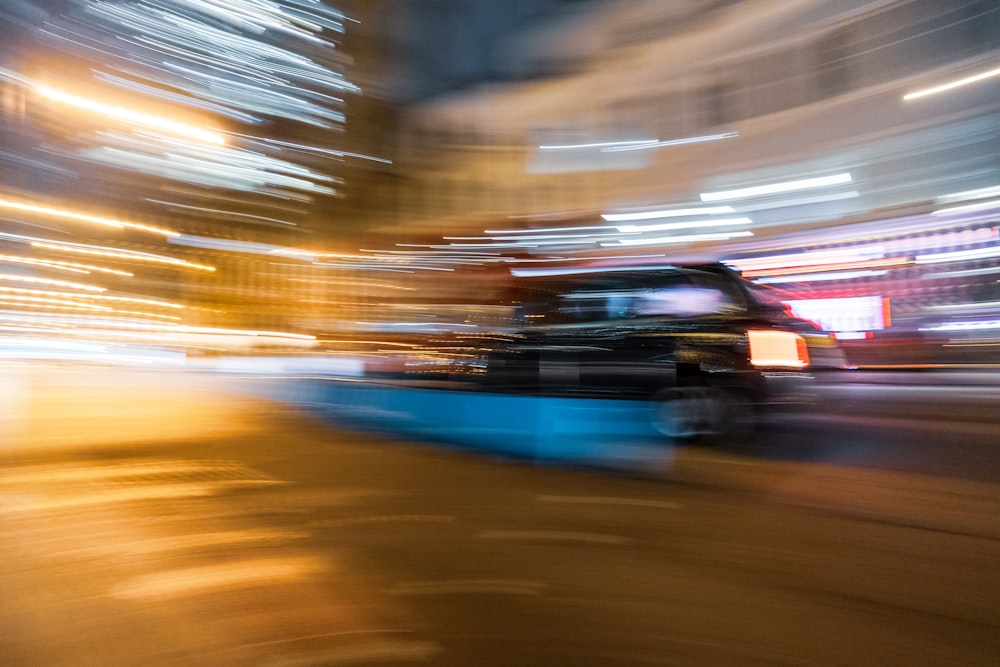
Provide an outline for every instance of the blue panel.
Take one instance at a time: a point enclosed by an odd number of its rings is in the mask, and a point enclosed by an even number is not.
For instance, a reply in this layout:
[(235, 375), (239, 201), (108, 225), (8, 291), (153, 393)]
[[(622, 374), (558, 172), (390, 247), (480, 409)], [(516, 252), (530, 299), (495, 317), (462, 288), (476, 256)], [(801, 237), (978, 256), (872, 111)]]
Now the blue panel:
[(672, 444), (651, 425), (649, 404), (645, 401), (542, 397), (391, 386), (351, 380), (257, 378), (249, 381), (260, 387), (260, 392), (272, 398), (302, 405), (341, 425), (408, 439), (448, 444), (545, 462), (559, 462), (644, 469), (668, 466), (672, 456)]

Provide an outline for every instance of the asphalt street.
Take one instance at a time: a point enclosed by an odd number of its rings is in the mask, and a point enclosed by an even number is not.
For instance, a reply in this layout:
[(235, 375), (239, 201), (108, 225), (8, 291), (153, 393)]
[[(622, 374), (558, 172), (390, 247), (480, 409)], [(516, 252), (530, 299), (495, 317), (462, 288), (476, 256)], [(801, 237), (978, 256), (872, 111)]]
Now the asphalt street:
[(666, 448), (662, 471), (642, 473), (545, 465), (352, 431), (291, 406), (254, 398), (242, 389), (250, 378), (177, 371), (14, 365), (0, 375), (0, 664), (11, 667), (404, 665), (996, 665), (1000, 654), (1000, 459), (996, 399), (989, 383), (873, 383), (860, 376), (830, 384), (814, 410), (778, 421), (760, 441)]

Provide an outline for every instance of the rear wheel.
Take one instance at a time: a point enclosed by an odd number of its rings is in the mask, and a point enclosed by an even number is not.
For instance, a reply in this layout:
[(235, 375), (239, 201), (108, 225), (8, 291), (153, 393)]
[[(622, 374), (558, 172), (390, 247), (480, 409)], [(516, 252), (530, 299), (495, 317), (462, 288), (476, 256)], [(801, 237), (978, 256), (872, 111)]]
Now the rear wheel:
[(666, 388), (652, 397), (654, 402), (652, 417), (654, 426), (658, 431), (671, 438), (684, 439), (706, 436), (744, 436), (753, 431), (755, 410), (749, 400), (736, 393), (708, 386), (697, 385)]

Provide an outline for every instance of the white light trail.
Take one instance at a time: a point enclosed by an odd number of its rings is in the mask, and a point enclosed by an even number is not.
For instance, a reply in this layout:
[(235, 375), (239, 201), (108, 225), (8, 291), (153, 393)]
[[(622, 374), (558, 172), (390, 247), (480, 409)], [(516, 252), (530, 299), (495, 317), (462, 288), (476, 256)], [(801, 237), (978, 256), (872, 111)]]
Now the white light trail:
[(700, 193), (701, 201), (712, 202), (747, 198), (759, 196), (842, 184), (851, 182), (852, 178), (849, 172), (841, 173), (827, 176), (810, 178), (722, 191)]
[(935, 202), (939, 204), (945, 204), (978, 199), (985, 199), (1000, 196), (1000, 185), (987, 187), (947, 194), (936, 198)]
[(1000, 68), (997, 68), (978, 74), (960, 79), (952, 82), (929, 88), (912, 92), (903, 96), (903, 100), (912, 100), (950, 90), (977, 82), (1000, 75)]
[(928, 327), (921, 327), (920, 330), (925, 331), (953, 331), (957, 332), (964, 331), (972, 331), (1000, 329), (1000, 320), (987, 320), (985, 321), (970, 321), (949, 323)]
[(602, 149), (607, 147), (626, 146), (647, 147), (657, 140), (635, 140), (633, 141), (590, 142), (588, 143), (568, 144), (554, 145), (539, 145), (538, 150), (574, 150), (594, 148)]
[(69, 300), (70, 299), (56, 299), (48, 297), (39, 297), (17, 294), (10, 294), (0, 293), (0, 302), (29, 307), (62, 308), (78, 310), (97, 311), (104, 311), (109, 312), (114, 309), (109, 307)]
[(710, 234), (699, 234), (676, 236), (671, 236), (648, 239), (621, 239), (616, 243), (601, 243), (600, 245), (605, 247), (626, 246), (651, 245), (664, 245), (712, 241), (754, 236), (751, 231), (735, 231), (737, 232)]
[(753, 282), (759, 284), (774, 284), (804, 282), (813, 282), (843, 280), (865, 277), (880, 276), (887, 274), (888, 272), (884, 270), (879, 271), (871, 270), (858, 270), (854, 271), (826, 272), (807, 274), (796, 274), (784, 276), (776, 276), (758, 279), (754, 279)]
[(14, 282), (22, 282), (32, 284), (63, 287), (88, 291), (101, 292), (106, 291), (106, 288), (80, 283), (65, 281), (10, 274), (4, 274), (0, 273), (0, 280), (6, 280)]
[(885, 246), (867, 246), (863, 247), (803, 252), (761, 257), (740, 258), (725, 260), (726, 263), (742, 271), (775, 269), (824, 265), (884, 258), (885, 254)]
[(608, 222), (618, 222), (635, 221), (677, 217), (724, 214), (734, 213), (736, 211), (730, 205), (723, 206), (674, 209), (666, 209), (650, 211), (633, 212), (602, 214), (601, 217)]
[(544, 277), (551, 276), (619, 272), (632, 272), (677, 269), (676, 265), (670, 264), (627, 266), (583, 267), (579, 266), (571, 267), (534, 268), (530, 267), (511, 269), (511, 274), (516, 277)]
[(650, 139), (597, 142), (590, 142), (571, 144), (553, 144), (539, 145), (537, 149), (545, 151), (564, 150), (598, 149), (603, 152), (613, 152), (635, 150), (646, 150), (654, 148), (682, 145), (715, 141), (739, 136), (739, 133), (734, 131), (709, 135), (705, 135), (666, 140)]
[(1000, 209), (1000, 198), (996, 200), (953, 206), (935, 210), (930, 214), (936, 216), (950, 216), (996, 209)]
[(636, 233), (660, 231), (665, 231), (677, 229), (685, 229), (714, 227), (752, 224), (752, 220), (747, 217), (739, 217), (723, 219), (702, 221), (694, 221), (671, 223), (644, 225), (623, 225), (616, 228), (619, 232), (626, 233)]
[(1000, 247), (992, 247), (919, 255), (915, 256), (915, 261), (920, 264), (950, 262), (955, 261), (971, 261), (996, 257), (1000, 257)]
[(607, 152), (615, 152), (633, 150), (638, 150), (709, 142), (738, 137), (740, 132), (730, 132), (668, 140), (649, 140), (645, 142), (622, 142), (622, 145), (601, 147), (601, 150)]
[(1000, 273), (1000, 266), (989, 267), (966, 270), (937, 272), (921, 274), (920, 278), (929, 280), (932, 279), (977, 276)]
[(784, 198), (777, 200), (765, 200), (753, 202), (746, 202), (740, 206), (742, 212), (752, 212), (779, 209), (853, 199), (861, 196), (857, 189), (845, 192), (837, 192), (826, 194), (792, 198)]

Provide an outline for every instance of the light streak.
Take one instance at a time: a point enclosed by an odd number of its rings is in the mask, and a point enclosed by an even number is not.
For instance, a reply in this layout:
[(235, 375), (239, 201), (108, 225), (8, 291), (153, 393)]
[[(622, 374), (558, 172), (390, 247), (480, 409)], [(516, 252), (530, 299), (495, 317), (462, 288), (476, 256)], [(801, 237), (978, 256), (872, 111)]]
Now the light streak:
[(502, 235), (519, 234), (534, 234), (557, 233), (581, 231), (603, 231), (607, 228), (603, 226), (571, 226), (567, 227), (555, 227), (537, 228), (526, 230), (520, 229), (494, 230), (488, 229), (483, 231), (486, 234), (498, 234)]
[(129, 252), (103, 249), (77, 244), (42, 242), (33, 241), (31, 246), (53, 250), (123, 259), (173, 265), (215, 272), (214, 267), (192, 263), (184, 260), (148, 253)]
[(698, 234), (662, 237), (650, 239), (621, 239), (616, 243), (602, 243), (599, 245), (607, 247), (624, 246), (649, 245), (660, 245), (690, 243), (705, 241), (725, 240), (731, 238), (748, 237), (754, 234), (749, 231), (739, 231), (735, 232), (711, 234)]
[(990, 200), (990, 201), (947, 207), (942, 209), (938, 209), (932, 212), (931, 215), (938, 216), (950, 216), (989, 210), (1000, 208), (1000, 199)]
[(258, 139), (247, 135), (238, 135), (245, 138), (262, 142), (269, 144), (283, 146), (309, 152), (321, 154), (330, 155), (337, 157), (351, 157), (373, 161), (388, 164), (393, 164), (392, 160), (369, 155), (302, 144), (285, 141), (264, 137)]
[(884, 270), (879, 271), (873, 270), (858, 270), (854, 271), (843, 271), (786, 275), (754, 279), (753, 282), (759, 284), (778, 284), (796, 282), (817, 282), (826, 281), (845, 280), (864, 277), (869, 277), (886, 275), (888, 272)]
[(942, 278), (965, 277), (985, 275), (1000, 273), (1000, 266), (989, 267), (966, 270), (924, 273), (919, 278), (928, 280)]
[(826, 250), (761, 257), (726, 260), (726, 263), (742, 271), (759, 271), (769, 269), (778, 269), (792, 267), (812, 267), (826, 264), (882, 258), (885, 254), (884, 246), (865, 246), (861, 247), (832, 250)]
[(615, 272), (629, 272), (677, 269), (676, 265), (668, 264), (660, 265), (624, 266), (617, 267), (613, 266), (598, 267), (578, 266), (543, 268), (511, 268), (511, 275), (518, 277), (545, 277), (566, 275), (589, 274)]
[(638, 150), (683, 145), (708, 142), (738, 137), (740, 132), (729, 132), (668, 140), (650, 140), (641, 144), (637, 142), (624, 142), (618, 146), (610, 146), (602, 147), (601, 150), (605, 152), (615, 152), (633, 150)]
[(987, 320), (983, 321), (970, 321), (949, 323), (928, 327), (921, 327), (920, 330), (925, 331), (971, 331), (1000, 329), (1000, 320)]
[(667, 140), (649, 139), (578, 143), (574, 144), (555, 144), (539, 145), (538, 149), (543, 151), (560, 150), (575, 150), (596, 148), (603, 152), (615, 152), (633, 150), (645, 150), (655, 148), (715, 141), (739, 136), (739, 132), (722, 133)]
[[(220, 214), (224, 217), (235, 217), (263, 223), (275, 223), (279, 225), (293, 226), (297, 226), (296, 223), (280, 219), (257, 215), (190, 205), (147, 198), (148, 201), (173, 208), (177, 208), (215, 214)], [(175, 239), (185, 235), (178, 235)]]
[(13, 293), (26, 295), (62, 298), (82, 299), (136, 303), (178, 309), (183, 309), (185, 306), (164, 301), (134, 297), (127, 297), (102, 294), (82, 293), (74, 293), (26, 288), (20, 288), (0, 286), (0, 293)]
[(929, 305), (925, 307), (931, 310), (954, 310), (956, 311), (972, 309), (1000, 309), (1000, 301), (992, 301), (990, 302), (972, 302), (952, 304)]
[(79, 310), (98, 311), (110, 312), (113, 308), (69, 300), (13, 294), (0, 294), (0, 302), (11, 303), (28, 306), (53, 308), (62, 307)]
[(87, 274), (93, 271), (101, 272), (129, 277), (133, 276), (134, 274), (124, 271), (84, 264), (55, 260), (39, 259), (0, 254), (0, 262), (5, 262), (22, 263), (42, 266), (46, 267)]
[(185, 305), (157, 300), (134, 297), (127, 297), (108, 295), (78, 295), (82, 298), (135, 303), (157, 306), (176, 309), (183, 309), (187, 307)]
[(311, 252), (284, 246), (255, 242), (251, 242), (183, 234), (168, 240), (171, 244), (255, 254), (287, 257), (307, 261), (312, 259), (316, 256)]
[(30, 317), (22, 313), (15, 314), (10, 311), (0, 311), (0, 320), (9, 321), (19, 323), (25, 326), (45, 326), (51, 329), (61, 331), (68, 331), (76, 328), (74, 325), (62, 322), (49, 317), (41, 317), (37, 314), (32, 313)]
[(601, 149), (609, 147), (634, 146), (643, 148), (655, 143), (656, 140), (649, 139), (647, 140), (622, 141), (600, 142), (594, 142), (573, 144), (551, 145), (539, 145), (538, 150), (572, 150), (592, 148), (597, 148)]
[(0, 263), (12, 263), (32, 265), (48, 269), (59, 270), (76, 273), (89, 275), (91, 272), (80, 268), (75, 268), (70, 266), (62, 265), (58, 262), (33, 259), (14, 256), (0, 255)]
[(703, 228), (736, 225), (741, 225), (752, 224), (752, 220), (747, 217), (732, 218), (703, 221), (695, 221), (672, 223), (645, 225), (623, 225), (616, 228), (619, 232), (626, 233), (638, 233), (660, 231), (667, 231), (677, 229)]
[(605, 220), (611, 222), (620, 222), (646, 220), (673, 217), (681, 217), (701, 215), (728, 214), (736, 212), (731, 206), (725, 205), (723, 206), (690, 208), (678, 209), (667, 209), (648, 211), (604, 214), (600, 216)]
[[(0, 313), (0, 320), (23, 322), (71, 327), (75, 333), (96, 333), (100, 335), (110, 335), (114, 333), (105, 329), (141, 331), (159, 334), (186, 334), (225, 335), (260, 338), (264, 337), (303, 341), (316, 341), (315, 336), (290, 332), (263, 330), (223, 328), (184, 325), (165, 322), (147, 322), (140, 320), (115, 318), (104, 315), (82, 316), (56, 315), (42, 319), (36, 315), (30, 318), (22, 313), (9, 313)], [(98, 327), (92, 331), (82, 330), (80, 326)], [(145, 316), (162, 317), (155, 314), (145, 314)]]
[(117, 228), (131, 228), (155, 233), (167, 236), (176, 236), (177, 232), (132, 222), (107, 218), (79, 213), (63, 209), (59, 209), (3, 199), (0, 199), (0, 207), (41, 214), (61, 218), (94, 223)]
[(33, 284), (64, 287), (68, 288), (100, 292), (106, 291), (107, 288), (79, 283), (64, 281), (9, 274), (0, 274), (0, 280), (7, 280), (17, 282), (23, 282)]
[(742, 275), (747, 278), (763, 276), (776, 276), (806, 273), (814, 270), (819, 266), (825, 270), (830, 271), (866, 269), (903, 266), (912, 263), (907, 257), (891, 257), (887, 258), (847, 262), (840, 262), (820, 263), (808, 265), (778, 268), (755, 269), (743, 270)]
[(112, 118), (197, 140), (212, 144), (225, 144), (225, 137), (220, 133), (164, 118), (78, 96), (46, 86), (38, 86), (35, 90), (40, 94), (50, 99), (77, 107)]
[(368, 281), (341, 279), (325, 279), (319, 278), (315, 279), (303, 278), (286, 278), (286, 282), (328, 285), (339, 285), (354, 286), (375, 289), (393, 289), (407, 291), (416, 291), (420, 288), (409, 286), (401, 285), (390, 283), (383, 283)]
[(815, 195), (807, 197), (787, 198), (774, 201), (767, 201), (747, 202), (741, 205), (741, 212), (751, 212), (803, 206), (807, 205), (852, 199), (860, 197), (860, 193), (856, 190), (830, 193), (821, 195)]
[(903, 100), (912, 100), (950, 90), (977, 82), (1000, 75), (1000, 67), (994, 69), (937, 86), (912, 92), (903, 96)]
[[(120, 120), (97, 134), (101, 142), (77, 150), (76, 157), (204, 188), (201, 197), (211, 188), (250, 191), (287, 202), (310, 202), (315, 195), (337, 195), (327, 170), (308, 170), (306, 161), (359, 159), (388, 164), (389, 160), (377, 156), (271, 139), (227, 132), (226, 125), (263, 126), (277, 120), (332, 129), (344, 123), (348, 95), (362, 92), (338, 70), (351, 62), (332, 32), (342, 33), (350, 19), (318, 0), (159, 0), (147, 2), (76, 2), (72, 16), (53, 13), (43, 30), (47, 39), (55, 42), (65, 58), (100, 63), (92, 73), (102, 88), (91, 92), (50, 81), (25, 82), (39, 98), (81, 113), (97, 113)], [(228, 216), (261, 224), (291, 224), (228, 211)], [(113, 90), (119, 97), (101, 97), (101, 90)], [(233, 149), (233, 143), (254, 147), (254, 151)], [(338, 135), (323, 132), (324, 144)], [(303, 135), (290, 124), (289, 136)]]
[(753, 197), (828, 186), (852, 182), (852, 178), (849, 171), (833, 175), (794, 180), (771, 184), (720, 191), (700, 193), (701, 201), (712, 202)]
[[(281, 188), (290, 188), (320, 194), (334, 195), (336, 190), (304, 178), (266, 170), (252, 163), (241, 153), (234, 153), (223, 158), (216, 155), (197, 156), (176, 150), (165, 155), (148, 155), (129, 150), (104, 146), (84, 152), (90, 159), (125, 168), (143, 171), (175, 180), (209, 186), (260, 192), (282, 197), (288, 194)], [(335, 179), (316, 173), (308, 174), (317, 180), (330, 181)]]
[(602, 233), (574, 234), (535, 234), (513, 235), (486, 237), (458, 237), (448, 236), (442, 238), (449, 241), (467, 241), (471, 240), (494, 241), (527, 241), (536, 242), (540, 241), (563, 240), (577, 239), (577, 242), (586, 242), (592, 239), (603, 238), (617, 236), (617, 234), (608, 231), (607, 228), (599, 228)]
[(1000, 196), (1000, 185), (952, 193), (935, 198), (935, 202), (939, 204), (953, 203), (963, 201), (979, 199), (983, 199)]
[[(724, 262), (740, 270), (751, 270), (800, 266), (814, 266), (836, 262), (884, 258), (886, 252), (903, 253), (910, 253), (914, 251), (972, 245), (993, 242), (1000, 239), (1000, 235), (996, 227), (980, 228), (934, 234), (930, 236), (907, 238), (886, 238), (877, 244), (867, 243), (846, 248), (831, 250), (818, 250), (769, 256), (725, 259)], [(846, 239), (850, 241), (861, 239)]]
[(914, 260), (919, 264), (948, 262), (957, 261), (969, 261), (996, 257), (1000, 257), (1000, 247), (992, 247), (955, 251), (917, 255)]
[(149, 318), (173, 320), (179, 321), (179, 320), (183, 319), (177, 316), (153, 313), (115, 309), (112, 309), (111, 312), (119, 314), (130, 315), (137, 315), (145, 318)]

